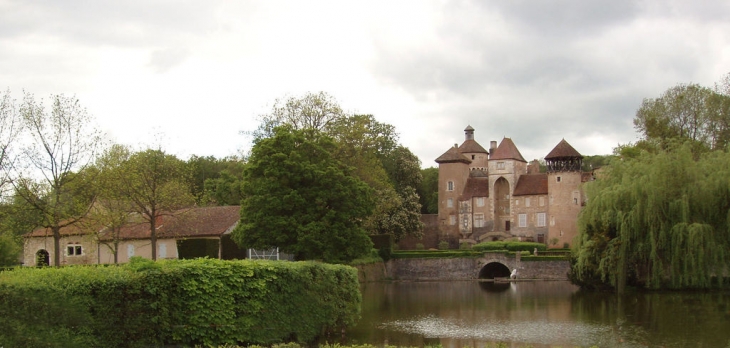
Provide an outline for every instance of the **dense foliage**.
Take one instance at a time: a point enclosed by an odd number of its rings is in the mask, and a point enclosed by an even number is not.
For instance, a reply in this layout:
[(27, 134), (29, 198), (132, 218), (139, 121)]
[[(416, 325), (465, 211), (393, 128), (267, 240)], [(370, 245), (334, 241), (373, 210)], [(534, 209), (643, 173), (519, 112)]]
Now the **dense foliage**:
[(622, 290), (627, 284), (651, 288), (708, 288), (713, 286), (713, 277), (727, 275), (730, 259), (730, 173), (730, 154), (726, 151), (706, 152), (698, 155), (693, 150), (693, 144), (685, 144), (669, 151), (660, 151), (654, 154), (644, 152), (635, 159), (628, 158), (614, 161), (600, 174), (598, 180), (585, 186), (589, 202), (579, 218), (580, 237), (577, 243), (573, 278), (576, 282), (586, 285), (608, 285)]
[(99, 346), (124, 347), (181, 345), (188, 346), (199, 344), (210, 346), (239, 343), (268, 344), (286, 341), (309, 342), (323, 333), (352, 325), (359, 315), (361, 301), (355, 268), (344, 266), (298, 262), (194, 260), (154, 262), (140, 259), (122, 267), (103, 267), (25, 268), (0, 273), (0, 346)]
[(243, 199), (241, 203), (241, 222), (233, 232), (233, 237), (239, 245), (260, 249), (278, 248), (283, 252), (295, 255), (297, 259), (317, 259), (329, 262), (347, 262), (368, 253), (373, 246), (362, 226), (362, 221), (369, 216), (373, 208), (372, 191), (368, 185), (350, 173), (350, 169), (332, 156), (335, 145), (326, 135), (313, 135), (305, 131), (298, 131), (286, 126), (275, 128), (273, 137), (260, 140), (254, 147), (244, 172)]

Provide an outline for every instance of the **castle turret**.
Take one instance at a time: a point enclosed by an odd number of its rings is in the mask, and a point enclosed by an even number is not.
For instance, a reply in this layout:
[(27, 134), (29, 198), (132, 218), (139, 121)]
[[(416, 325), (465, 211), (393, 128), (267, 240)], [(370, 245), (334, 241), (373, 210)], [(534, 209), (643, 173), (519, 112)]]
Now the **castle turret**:
[(545, 158), (548, 173), (549, 211), (548, 246), (553, 247), (563, 247), (565, 243), (570, 244), (577, 233), (577, 218), (583, 203), (583, 196), (581, 188), (582, 178), (581, 168), (583, 156), (574, 149), (564, 138)]

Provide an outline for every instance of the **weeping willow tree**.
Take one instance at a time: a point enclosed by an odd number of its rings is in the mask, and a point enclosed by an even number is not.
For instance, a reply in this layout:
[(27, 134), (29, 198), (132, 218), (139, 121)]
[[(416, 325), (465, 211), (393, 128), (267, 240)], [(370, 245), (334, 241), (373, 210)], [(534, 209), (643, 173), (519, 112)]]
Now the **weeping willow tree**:
[(574, 281), (583, 285), (608, 285), (623, 293), (626, 284), (653, 289), (709, 288), (719, 284), (713, 280), (727, 277), (730, 257), (730, 154), (726, 150), (699, 154), (693, 153), (690, 145), (681, 145), (672, 150), (653, 154), (645, 153), (634, 159), (615, 160), (598, 179), (585, 186), (588, 202), (579, 219), (580, 234), (577, 238), (572, 275)]

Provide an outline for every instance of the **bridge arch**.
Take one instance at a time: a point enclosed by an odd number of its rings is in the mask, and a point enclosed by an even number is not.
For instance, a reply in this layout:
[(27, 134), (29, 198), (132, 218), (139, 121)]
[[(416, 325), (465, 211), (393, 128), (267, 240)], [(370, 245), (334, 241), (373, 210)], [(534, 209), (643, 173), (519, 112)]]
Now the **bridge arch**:
[(491, 279), (509, 277), (511, 272), (508, 266), (500, 262), (496, 261), (492, 261), (485, 264), (480, 270), (478, 276), (479, 279)]

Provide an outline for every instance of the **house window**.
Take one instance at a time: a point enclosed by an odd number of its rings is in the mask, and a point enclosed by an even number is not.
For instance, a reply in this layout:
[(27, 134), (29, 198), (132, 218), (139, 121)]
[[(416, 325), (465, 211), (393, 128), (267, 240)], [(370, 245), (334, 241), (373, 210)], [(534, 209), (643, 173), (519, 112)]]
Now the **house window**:
[(447, 201), (447, 207), (449, 208), (453, 208), (453, 198), (448, 198)]
[(497, 168), (498, 170), (502, 170), (506, 168), (505, 167), (504, 162), (497, 162)]
[(530, 207), (531, 200), (528, 196), (528, 198), (525, 198), (525, 205), (526, 207)]
[(135, 246), (131, 244), (128, 244), (127, 249), (127, 254), (128, 258), (135, 256)]
[(477, 207), (483, 207), (485, 205), (485, 201), (484, 197), (479, 197), (476, 199)]
[(520, 200), (519, 199), (515, 199), (515, 205), (519, 205)]
[(67, 256), (79, 256), (83, 254), (83, 249), (81, 245), (75, 244), (69, 244), (67, 247)]
[(519, 214), (518, 217), (519, 219), (518, 224), (519, 222), (519, 227), (527, 227), (527, 214)]
[(546, 226), (546, 214), (544, 213), (537, 213), (537, 225), (538, 227), (542, 227)]
[(456, 223), (456, 216), (452, 214), (452, 215), (449, 216), (449, 224), (451, 225), (455, 225)]
[(452, 181), (448, 181), (447, 184), (447, 191), (453, 191), (454, 189), (454, 182)]
[(475, 214), (474, 217), (474, 227), (478, 228), (480, 227), (484, 227), (484, 214)]

